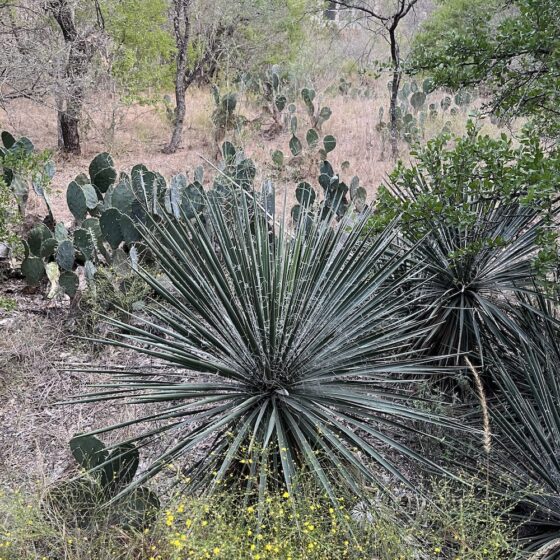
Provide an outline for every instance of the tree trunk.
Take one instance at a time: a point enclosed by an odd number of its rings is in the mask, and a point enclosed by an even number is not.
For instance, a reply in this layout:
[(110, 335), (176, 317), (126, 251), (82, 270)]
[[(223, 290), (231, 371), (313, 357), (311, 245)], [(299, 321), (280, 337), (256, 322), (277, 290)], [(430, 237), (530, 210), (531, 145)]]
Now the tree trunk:
[(163, 152), (169, 154), (175, 153), (179, 147), (182, 137), (186, 108), (185, 96), (187, 87), (187, 53), (190, 36), (190, 8), (191, 0), (174, 0), (175, 11), (173, 17), (173, 23), (175, 38), (177, 49), (175, 83), (175, 96), (176, 104), (172, 136), (168, 145), (164, 148)]
[(59, 120), (63, 144), (63, 151), (77, 155), (81, 155), (81, 149), (79, 131), (79, 119), (73, 116), (68, 111), (59, 112)]
[(186, 106), (185, 97), (186, 91), (184, 77), (186, 70), (186, 53), (182, 53), (185, 60), (184, 68), (179, 61), (179, 52), (178, 54), (175, 92), (176, 106), (174, 114), (173, 129), (172, 136), (169, 144), (164, 148), (163, 152), (167, 154), (175, 153), (178, 149), (181, 142), (186, 112)]
[(392, 157), (395, 161), (398, 157), (398, 136), (399, 138), (397, 111), (397, 101), (401, 78), (401, 72), (399, 50), (395, 32), (397, 29), (390, 29), (389, 33), (391, 49), (391, 55), (393, 71), (391, 86), (390, 111), (390, 136)]
[(69, 51), (64, 74), (67, 82), (67, 89), (64, 93), (65, 100), (62, 107), (58, 111), (58, 117), (64, 152), (80, 155), (81, 149), (79, 131), (84, 95), (84, 82), (93, 53), (91, 46), (85, 38), (79, 36), (75, 25), (73, 9), (66, 0), (51, 0), (48, 7), (60, 28)]

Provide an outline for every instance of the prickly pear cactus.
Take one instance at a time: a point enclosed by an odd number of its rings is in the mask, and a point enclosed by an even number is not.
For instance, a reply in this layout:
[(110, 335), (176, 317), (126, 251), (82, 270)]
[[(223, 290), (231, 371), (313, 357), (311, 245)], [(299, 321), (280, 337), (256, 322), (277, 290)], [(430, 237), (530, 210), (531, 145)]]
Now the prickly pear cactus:
[[(81, 478), (63, 482), (48, 493), (46, 505), (51, 508), (69, 524), (75, 524), (84, 529), (93, 528), (100, 519), (105, 519), (105, 523), (127, 529), (139, 530), (149, 525), (153, 520), (160, 506), (158, 496), (146, 487), (139, 486), (126, 492), (127, 487), (133, 482), (139, 463), (139, 451), (133, 444), (124, 444), (118, 445), (109, 450), (102, 441), (90, 435), (77, 435), (70, 442), (71, 452), (83, 474)], [(122, 492), (122, 497), (116, 497)]]
[(124, 241), (121, 228), (120, 221), (122, 214), (115, 208), (110, 208), (101, 214), (99, 222), (103, 238), (108, 242), (112, 249), (117, 249), (122, 242)]
[(106, 193), (110, 186), (115, 182), (117, 175), (112, 157), (107, 153), (101, 153), (96, 156), (89, 165), (89, 173), (92, 185), (101, 193)]
[(71, 271), (74, 265), (75, 255), (75, 251), (73, 243), (69, 240), (65, 240), (58, 245), (56, 253), (56, 261), (60, 268), (66, 271)]

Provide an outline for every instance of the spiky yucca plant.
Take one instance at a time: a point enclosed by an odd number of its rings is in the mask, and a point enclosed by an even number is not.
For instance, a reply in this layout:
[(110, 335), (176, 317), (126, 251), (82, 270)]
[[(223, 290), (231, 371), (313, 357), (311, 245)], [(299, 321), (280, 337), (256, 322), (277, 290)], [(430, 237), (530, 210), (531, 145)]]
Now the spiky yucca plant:
[(560, 540), (554, 547), (550, 545), (560, 537), (560, 323), (550, 315), (550, 303), (540, 296), (531, 302), (532, 306), (521, 308), (519, 320), (531, 334), (530, 341), (518, 341), (518, 349), (506, 351), (502, 348), (492, 354), (491, 365), (499, 392), (497, 405), (492, 408), (494, 422), (498, 430), (500, 446), (498, 452), (496, 490), (500, 488), (504, 480), (508, 482), (504, 492), (516, 491), (521, 500), (518, 516), (527, 526), (529, 533), (528, 541), (530, 550), (547, 549), (549, 553), (536, 557), (544, 559), (560, 558)]
[(434, 139), (416, 153), (417, 161), (410, 169), (399, 164), (391, 176), (389, 185), (381, 189), (377, 203), (376, 221), (381, 222), (400, 213), (402, 236), (410, 242), (425, 241), (419, 244), (416, 252), (418, 260), (424, 264), (426, 282), (422, 285), (424, 316), (433, 326), (421, 346), (431, 348), (432, 355), (445, 356), (445, 362), (461, 363), (468, 353), (476, 363), (481, 363), (486, 341), (513, 336), (526, 340), (526, 334), (512, 318), (516, 305), (516, 296), (532, 289), (538, 266), (550, 266), (555, 259), (557, 232), (553, 225), (558, 212), (557, 186), (554, 181), (559, 160), (557, 156), (545, 157), (537, 139), (530, 137), (518, 149), (504, 136), (499, 139), (482, 136), (473, 124), (468, 123), (466, 137), (454, 138), (454, 146), (449, 148), (447, 135)]
[[(262, 491), (274, 483), (291, 493), (299, 472), (308, 471), (334, 500), (341, 486), (359, 493), (362, 484), (383, 484), (383, 473), (409, 484), (407, 476), (391, 459), (397, 455), (433, 469), (438, 467), (402, 442), (406, 429), (418, 434), (422, 421), (455, 429), (455, 423), (430, 413), (428, 406), (417, 407), (404, 381), (410, 376), (412, 385), (433, 371), (426, 362), (414, 362), (409, 351), (424, 329), (413, 313), (418, 268), (402, 266), (408, 254), (394, 252), (394, 226), (373, 239), (364, 239), (367, 214), (354, 225), (348, 216), (334, 228), (317, 214), (313, 217), (303, 216), (293, 231), (269, 221), (266, 214), (247, 202), (246, 192), (238, 191), (238, 212), (225, 212), (217, 198), (206, 196), (204, 220), (175, 220), (165, 216), (144, 231), (145, 241), (161, 267), (161, 275), (139, 272), (157, 295), (143, 328), (109, 320), (121, 332), (105, 343), (138, 350), (168, 367), (139, 372), (119, 366), (105, 370), (114, 378), (95, 394), (81, 396), (81, 401), (124, 400), (142, 405), (157, 404), (160, 409), (130, 422), (97, 430), (96, 434), (133, 424), (146, 425), (146, 432), (129, 440), (145, 445), (165, 434), (172, 434), (174, 443), (156, 458), (134, 484), (141, 484), (171, 462), (185, 460), (185, 473), (191, 477), (194, 488), (207, 488), (219, 483), (234, 483)], [(199, 447), (206, 449), (200, 462), (186, 460)]]

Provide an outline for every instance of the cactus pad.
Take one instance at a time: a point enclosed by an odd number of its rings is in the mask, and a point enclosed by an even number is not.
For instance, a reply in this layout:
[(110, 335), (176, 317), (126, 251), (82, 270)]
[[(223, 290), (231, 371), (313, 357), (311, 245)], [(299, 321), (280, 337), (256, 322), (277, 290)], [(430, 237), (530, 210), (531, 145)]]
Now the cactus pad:
[(101, 214), (99, 222), (103, 238), (108, 242), (112, 249), (116, 249), (123, 241), (122, 229), (121, 231), (120, 220), (122, 215), (120, 211), (115, 208), (112, 208), (105, 211)]
[(65, 240), (58, 245), (56, 253), (56, 261), (62, 270), (71, 271), (74, 265), (75, 255), (75, 251), (73, 243), (69, 240)]
[(52, 232), (43, 224), (37, 224), (29, 233), (27, 242), (31, 253), (36, 256), (40, 256), (41, 248), (44, 241), (52, 237)]
[(21, 271), (25, 278), (28, 285), (33, 286), (37, 286), (45, 274), (45, 269), (44, 264), (41, 258), (34, 256), (30, 256), (23, 261), (21, 267)]
[(70, 211), (71, 211), (77, 222), (81, 222), (85, 219), (88, 209), (86, 196), (82, 187), (82, 186), (75, 181), (72, 181), (68, 187), (66, 195), (67, 204)]
[(65, 271), (60, 274), (59, 281), (59, 286), (63, 289), (65, 294), (72, 298), (76, 295), (79, 287), (79, 278), (74, 272), (70, 271)]
[(300, 205), (304, 207), (307, 207), (313, 204), (316, 198), (316, 193), (310, 184), (306, 182), (300, 182), (296, 188), (296, 198)]
[(117, 175), (112, 157), (107, 153), (101, 153), (93, 159), (89, 166), (89, 172), (92, 184), (102, 193), (105, 193), (111, 185), (115, 182)]
[(40, 251), (40, 256), (44, 259), (48, 259), (54, 255), (56, 251), (58, 242), (55, 238), (49, 238), (44, 240), (41, 246)]

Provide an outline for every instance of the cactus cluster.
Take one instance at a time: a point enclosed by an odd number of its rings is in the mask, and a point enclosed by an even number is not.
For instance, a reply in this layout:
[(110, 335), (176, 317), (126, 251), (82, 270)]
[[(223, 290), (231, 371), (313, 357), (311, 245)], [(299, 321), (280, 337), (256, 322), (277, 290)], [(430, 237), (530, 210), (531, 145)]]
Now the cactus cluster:
[(318, 194), (308, 182), (301, 182), (296, 188), (296, 197), (298, 204), (293, 207), (291, 211), (292, 220), (297, 224), (307, 224), (307, 218), (320, 210), (322, 219), (329, 220), (333, 218), (340, 220), (349, 210), (359, 213), (365, 211), (367, 193), (365, 188), (360, 186), (358, 177), (354, 176), (349, 185), (340, 180), (340, 176), (334, 172), (333, 166), (326, 160), (321, 163), (318, 181), (323, 191), (323, 199), (321, 204), (316, 204)]
[[(333, 135), (326, 135), (322, 138), (320, 137), (322, 124), (331, 117), (331, 108), (324, 106), (317, 110), (314, 103), (315, 95), (315, 90), (308, 88), (304, 88), (301, 92), (301, 96), (305, 105), (307, 115), (309, 119), (309, 124), (303, 141), (299, 135), (299, 122), (297, 114), (297, 106), (293, 103), (288, 105), (286, 119), (291, 135), (289, 142), (289, 150), (295, 161), (302, 155), (317, 155), (320, 160), (326, 160), (327, 154), (334, 150), (337, 144), (336, 139)], [(282, 169), (285, 161), (284, 153), (280, 150), (274, 150), (271, 155), (274, 166), (278, 170)]]
[(320, 131), (323, 125), (331, 116), (332, 112), (330, 108), (326, 106), (320, 107), (316, 107), (314, 101), (315, 101), (316, 93), (314, 89), (310, 88), (303, 88), (301, 92), (301, 96), (303, 100), (313, 128), (318, 131)]
[(260, 93), (264, 101), (263, 110), (270, 117), (272, 121), (270, 125), (264, 132), (265, 137), (269, 139), (273, 138), (283, 131), (285, 126), (285, 111), (288, 106), (288, 98), (283, 89), (278, 67), (275, 66), (266, 72), (265, 76), (260, 82)]
[[(109, 241), (113, 251), (123, 242), (131, 242), (139, 240), (138, 232), (126, 230), (118, 223), (109, 222), (108, 218), (111, 213), (118, 213), (124, 224), (131, 219), (111, 206), (111, 197), (115, 190), (116, 173), (112, 159), (109, 154), (103, 153), (94, 158), (89, 167), (89, 175), (82, 174), (69, 184), (66, 195), (68, 207), (75, 219), (76, 227), (71, 233), (61, 222), (51, 228), (42, 223), (34, 227), (23, 242), (25, 254), (21, 269), (28, 285), (38, 286), (46, 275), (52, 285), (48, 295), (52, 297), (61, 292), (73, 298), (78, 291), (79, 279), (75, 271), (78, 266), (84, 266), (87, 272), (86, 279), (90, 279), (100, 261), (111, 263), (114, 257), (104, 244)], [(125, 240), (124, 230), (127, 234)]]
[(25, 215), (30, 190), (30, 186), (39, 197), (43, 199), (48, 211), (50, 222), (54, 222), (52, 211), (47, 192), (47, 188), (55, 172), (55, 165), (49, 157), (48, 153), (38, 154), (31, 140), (25, 137), (16, 138), (7, 131), (2, 131), (0, 136), (2, 144), (0, 148), (0, 175), (5, 183), (12, 191), (17, 201), (19, 211), (21, 215)]
[(326, 90), (329, 95), (335, 95), (339, 94), (346, 97), (350, 97), (353, 99), (363, 98), (364, 99), (371, 99), (375, 98), (375, 89), (369, 84), (367, 79), (361, 80), (363, 82), (359, 85), (355, 85), (344, 77), (340, 77), (339, 82), (331, 86)]
[[(70, 517), (79, 527), (86, 528), (99, 521), (100, 516), (105, 516), (108, 523), (128, 529), (142, 529), (153, 521), (160, 505), (158, 496), (146, 487), (138, 486), (119, 497), (120, 493), (132, 483), (139, 464), (139, 451), (133, 444), (122, 444), (109, 450), (99, 439), (90, 435), (74, 436), (70, 443), (70, 448), (73, 456), (81, 469), (86, 470), (86, 476), (61, 483), (51, 490), (47, 496), (46, 505), (65, 518)], [(111, 501), (111, 507), (105, 507)]]
[(227, 131), (232, 130), (239, 132), (246, 123), (248, 119), (236, 113), (237, 103), (237, 94), (233, 92), (221, 95), (219, 87), (213, 84), (212, 91), (215, 107), (211, 119), (214, 126), (214, 139), (217, 147), (219, 146), (226, 136)]
[[(176, 219), (192, 219), (203, 212), (205, 205), (203, 186), (204, 171), (201, 166), (195, 169), (193, 180), (189, 182), (187, 174), (181, 173), (171, 178), (169, 185), (161, 174), (151, 171), (141, 163), (133, 167), (130, 174), (116, 172), (111, 155), (103, 153), (95, 157), (89, 167), (89, 174), (80, 174), (69, 184), (66, 195), (68, 207), (75, 219), (75, 226), (70, 233), (61, 222), (51, 229), (42, 223), (34, 227), (23, 242), (25, 254), (21, 269), (29, 285), (38, 286), (46, 276), (51, 284), (50, 297), (62, 292), (73, 298), (78, 291), (79, 279), (76, 270), (80, 265), (84, 267), (86, 281), (93, 280), (98, 266), (115, 265), (129, 260), (134, 267), (139, 254), (145, 254), (140, 227), (155, 228), (162, 213), (172, 214)], [(227, 201), (232, 189), (240, 187), (248, 191), (252, 191), (256, 172), (255, 163), (229, 142), (224, 142), (221, 149), (222, 159), (209, 194)]]
[[(448, 95), (444, 95), (438, 103), (430, 100), (430, 96), (434, 91), (433, 81), (429, 77), (422, 82), (420, 87), (416, 81), (405, 82), (399, 91), (399, 104), (396, 109), (397, 113), (397, 125), (399, 134), (403, 140), (410, 144), (417, 142), (420, 138), (424, 138), (426, 129), (426, 122), (435, 120), (441, 114), (444, 118), (446, 114), (456, 116), (460, 110), (465, 111), (473, 99), (475, 94), (464, 91), (457, 93), (453, 99)], [(382, 107), (379, 112), (379, 119), (376, 129), (381, 133), (382, 143), (382, 159), (384, 152), (385, 144), (389, 137), (389, 123), (384, 120), (384, 112)], [(451, 121), (446, 121), (441, 132), (449, 132)], [(391, 89), (391, 81), (387, 87)]]

